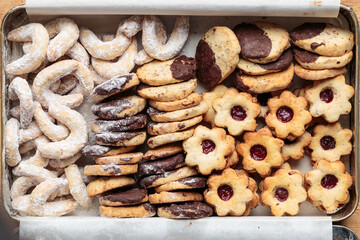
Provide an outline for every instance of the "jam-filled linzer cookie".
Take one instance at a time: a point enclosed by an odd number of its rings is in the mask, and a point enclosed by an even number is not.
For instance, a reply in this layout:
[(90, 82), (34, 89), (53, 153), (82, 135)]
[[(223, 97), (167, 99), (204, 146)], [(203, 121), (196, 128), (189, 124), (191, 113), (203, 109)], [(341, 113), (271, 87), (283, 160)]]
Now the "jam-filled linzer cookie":
[(308, 146), (311, 143), (312, 139), (311, 134), (307, 132), (305, 132), (302, 136), (298, 138), (294, 141), (289, 143), (288, 144), (286, 139), (285, 142), (285, 144), (282, 149), (282, 155), (284, 159), (284, 161), (286, 161), (291, 158), (292, 159), (298, 160), (304, 157), (304, 148)]
[(269, 176), (271, 172), (271, 168), (276, 167), (280, 167), (283, 163), (283, 158), (281, 153), (281, 149), (285, 143), (281, 139), (275, 138), (272, 135), (271, 131), (267, 128), (263, 128), (256, 132), (249, 132), (245, 133), (244, 138), (244, 143), (241, 143), (236, 147), (237, 153), (243, 157), (242, 161), (244, 169), (251, 173), (253, 172), (257, 172), (263, 177)]
[(312, 204), (317, 207), (322, 211), (332, 212), (342, 205), (346, 204), (350, 200), (349, 195), (348, 189), (352, 186), (352, 178), (350, 174), (345, 171), (345, 165), (341, 161), (337, 161), (331, 162), (325, 160), (321, 160), (314, 164), (314, 170), (310, 171), (305, 174), (305, 183), (307, 184), (308, 192), (308, 196)]
[(208, 108), (204, 115), (204, 121), (212, 124), (212, 126), (216, 125), (214, 123), (215, 110), (213, 108), (213, 102), (215, 99), (223, 97), (226, 91), (227, 91), (227, 87), (223, 85), (218, 85), (211, 90), (211, 91), (202, 93), (203, 101), (204, 102), (208, 105)]
[(340, 160), (341, 156), (350, 154), (352, 150), (352, 144), (350, 141), (352, 137), (352, 131), (349, 129), (342, 129), (340, 122), (330, 124), (326, 125), (318, 125), (314, 128), (313, 132), (313, 136), (309, 148), (312, 149), (311, 156), (311, 160), (315, 162), (320, 160), (335, 161)]

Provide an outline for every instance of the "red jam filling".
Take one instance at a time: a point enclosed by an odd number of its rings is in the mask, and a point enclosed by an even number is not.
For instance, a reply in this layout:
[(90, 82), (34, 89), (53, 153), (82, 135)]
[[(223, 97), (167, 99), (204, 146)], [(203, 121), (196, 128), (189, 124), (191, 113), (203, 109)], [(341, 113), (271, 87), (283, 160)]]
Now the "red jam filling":
[(255, 160), (260, 161), (264, 159), (267, 155), (267, 151), (265, 147), (261, 145), (255, 145), (251, 147), (250, 152), (251, 157)]
[(325, 136), (320, 139), (320, 144), (324, 150), (327, 150), (334, 149), (336, 145), (336, 143), (335, 139), (331, 136)]
[(289, 193), (287, 189), (285, 188), (279, 187), (281, 188), (277, 188), (275, 192), (275, 198), (281, 202), (283, 202), (287, 200), (289, 195)]
[(246, 110), (240, 106), (237, 105), (237, 106), (232, 107), (230, 111), (231, 117), (235, 120), (239, 121), (243, 121), (247, 116)]
[(216, 146), (216, 144), (211, 140), (204, 140), (203, 142), (202, 140), (201, 146), (202, 144), (202, 149), (204, 154), (207, 154), (213, 151), (214, 151), (214, 150)]
[(333, 91), (331, 89), (327, 88), (323, 90), (320, 93), (320, 99), (326, 103), (329, 103), (333, 101), (334, 95)]
[(337, 184), (338, 180), (334, 175), (328, 174), (324, 176), (321, 180), (321, 185), (323, 188), (330, 189), (334, 188)]
[(277, 110), (276, 115), (279, 120), (284, 123), (286, 123), (292, 120), (294, 114), (292, 109), (286, 106), (283, 106), (281, 107)]
[(231, 199), (233, 195), (233, 190), (231, 186), (224, 184), (226, 185), (222, 185), (218, 188), (217, 193), (218, 191), (218, 195), (223, 201), (227, 201)]

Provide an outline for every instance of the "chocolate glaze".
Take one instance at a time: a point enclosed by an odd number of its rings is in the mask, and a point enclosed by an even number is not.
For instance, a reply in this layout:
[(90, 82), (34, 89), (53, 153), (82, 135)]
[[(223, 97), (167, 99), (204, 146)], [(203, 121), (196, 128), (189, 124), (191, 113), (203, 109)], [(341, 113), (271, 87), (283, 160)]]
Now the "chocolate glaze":
[(143, 178), (140, 182), (140, 186), (144, 188), (146, 188), (154, 183), (157, 179), (162, 178), (164, 178), (176, 172), (178, 170), (172, 170), (174, 171), (169, 171), (162, 174), (156, 175), (146, 176), (148, 177)]
[(206, 217), (210, 216), (213, 214), (213, 210), (211, 207), (204, 203), (200, 202), (188, 202), (190, 203), (178, 204), (171, 204), (171, 205), (167, 207), (163, 207), (164, 210), (169, 212), (177, 218), (188, 218), (192, 219)]
[(318, 43), (314, 42), (312, 43), (311, 43), (310, 47), (312, 48), (310, 49), (315, 49), (320, 46), (323, 45), (325, 45), (325, 43)]
[(235, 84), (238, 89), (245, 92), (252, 93), (249, 88), (249, 86), (248, 86), (243, 83), (243, 79), (242, 78), (243, 72), (240, 70), (239, 69), (236, 73)]
[(134, 130), (144, 128), (146, 125), (147, 119), (146, 115), (142, 114), (138, 115), (124, 118), (125, 119), (115, 120), (97, 120), (93, 121), (93, 124), (97, 125), (103, 133), (104, 132), (118, 132)]
[(241, 53), (244, 57), (249, 58), (263, 58), (267, 57), (270, 53), (272, 48), (272, 43), (269, 37), (265, 35), (265, 31), (254, 24), (246, 23), (241, 23), (236, 26), (233, 30), (239, 41), (241, 48)]
[(116, 76), (107, 81), (102, 84), (101, 84), (94, 88), (93, 93), (97, 94), (98, 95), (112, 95), (123, 90), (125, 85), (132, 79), (133, 75), (134, 74), (126, 74), (128, 75)]
[(222, 78), (221, 71), (220, 67), (216, 64), (215, 58), (215, 54), (207, 42), (202, 39), (199, 42), (197, 47), (195, 56), (197, 68), (197, 76), (200, 81), (205, 84), (211, 88), (215, 86), (221, 79)]
[(203, 188), (207, 185), (206, 184), (207, 179), (202, 177), (189, 177), (178, 180), (177, 181), (185, 185), (189, 186), (193, 188)]
[(293, 55), (290, 49), (289, 49), (282, 53), (282, 55), (274, 62), (273, 62), (266, 64), (259, 64), (261, 68), (268, 70), (283, 70), (289, 67), (292, 62), (293, 58)]
[(139, 175), (140, 177), (157, 174), (161, 174), (166, 172), (167, 171), (175, 169), (184, 165), (184, 158), (183, 154), (178, 154), (174, 156), (166, 159), (156, 161), (146, 162), (139, 165)]
[(94, 145), (87, 145), (82, 149), (82, 153), (86, 156), (99, 156), (104, 154), (110, 151), (115, 148), (113, 148), (108, 146)]
[(291, 39), (294, 41), (309, 39), (314, 37), (320, 34), (325, 29), (326, 25), (325, 23), (311, 23), (307, 22), (299, 26), (293, 30), (290, 34)]
[(124, 204), (139, 204), (147, 195), (147, 190), (143, 189), (132, 189), (130, 190), (116, 193), (107, 195), (107, 196), (102, 197), (103, 200), (111, 201), (112, 202), (116, 202)]
[(96, 142), (97, 141), (99, 141), (105, 144), (115, 144), (115, 143), (127, 140), (129, 140), (143, 133), (141, 132), (107, 132), (103, 133), (100, 133), (95, 135)]
[(173, 62), (170, 66), (171, 74), (172, 72), (172, 77), (179, 80), (185, 80), (183, 81), (189, 80), (194, 76), (196, 69), (196, 63), (194, 58), (190, 58), (184, 55), (182, 55), (173, 61)]
[(152, 205), (149, 203), (144, 203), (146, 204), (142, 204), (142, 205), (146, 211), (147, 211), (152, 214), (155, 214), (156, 212), (156, 208)]
[(159, 115), (165, 113), (164, 111), (160, 111), (155, 108), (151, 107), (150, 106), (147, 110), (148, 115), (150, 116)]
[(112, 100), (99, 103), (92, 106), (91, 109), (94, 115), (104, 119), (118, 119), (120, 118), (116, 116), (119, 114), (126, 109), (127, 109), (134, 106), (134, 103), (130, 101), (122, 99), (118, 99), (116, 100)]
[(294, 55), (299, 58), (301, 62), (310, 63), (312, 63), (316, 61), (319, 57), (319, 55), (299, 48), (294, 48)]

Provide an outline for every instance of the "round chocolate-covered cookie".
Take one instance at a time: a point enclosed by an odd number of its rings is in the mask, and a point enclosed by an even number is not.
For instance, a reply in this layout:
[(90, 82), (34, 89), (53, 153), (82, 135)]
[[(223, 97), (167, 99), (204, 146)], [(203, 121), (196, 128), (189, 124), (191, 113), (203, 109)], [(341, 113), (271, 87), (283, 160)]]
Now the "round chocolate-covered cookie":
[(140, 129), (145, 127), (147, 122), (147, 116), (143, 114), (139, 114), (139, 115), (127, 117), (123, 119), (115, 120), (102, 120), (98, 119), (91, 122), (90, 124), (92, 132), (96, 133), (107, 132), (117, 132), (130, 131)]
[(140, 132), (142, 131), (138, 132), (105, 132), (97, 134), (95, 136), (96, 143), (100, 145), (117, 146), (136, 146), (140, 145), (145, 142), (146, 138), (146, 132)]
[(99, 200), (99, 201), (101, 205), (110, 206), (119, 206), (134, 205), (146, 202), (148, 199), (147, 190), (145, 189), (133, 189), (122, 192), (112, 193), (105, 196), (102, 196)]
[(169, 206), (159, 207), (157, 212), (159, 217), (173, 218), (192, 219), (202, 218), (211, 216), (213, 214), (213, 210), (211, 207), (204, 203), (200, 202), (188, 202), (190, 203), (178, 204), (172, 204)]
[(170, 157), (166, 159), (154, 161), (146, 162), (139, 165), (139, 177), (140, 177), (157, 174), (162, 174), (166, 172), (167, 171), (175, 169), (181, 167), (185, 165), (184, 159), (184, 155), (182, 154), (177, 154), (177, 155)]
[(182, 144), (180, 143), (173, 143), (165, 145), (152, 149), (148, 150), (143, 156), (144, 160), (149, 161), (164, 158), (174, 155), (183, 151)]

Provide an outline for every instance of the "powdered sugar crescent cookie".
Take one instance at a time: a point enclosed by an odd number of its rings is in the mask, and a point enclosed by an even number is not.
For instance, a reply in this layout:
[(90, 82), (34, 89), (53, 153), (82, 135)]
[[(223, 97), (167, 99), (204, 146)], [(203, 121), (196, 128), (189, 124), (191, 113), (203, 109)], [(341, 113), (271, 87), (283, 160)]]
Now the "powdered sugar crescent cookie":
[(124, 206), (140, 204), (148, 201), (148, 199), (147, 190), (143, 189), (139, 189), (135, 188), (136, 189), (132, 189), (122, 192), (118, 192), (106, 195), (107, 196), (102, 196), (99, 200), (100, 204), (104, 206)]
[(287, 144), (286, 140), (285, 139), (285, 144), (282, 149), (282, 155), (284, 159), (284, 161), (286, 161), (291, 158), (292, 159), (298, 160), (304, 157), (304, 148), (308, 146), (311, 142), (312, 141), (311, 134), (307, 132), (304, 132), (304, 134), (294, 141)]
[(195, 92), (194, 92), (187, 96), (186, 98), (174, 101), (165, 102), (152, 100), (149, 100), (149, 105), (161, 111), (173, 111), (180, 110), (192, 107), (199, 105), (202, 100), (202, 96), (199, 94)]
[(65, 55), (70, 57), (71, 59), (76, 60), (80, 62), (86, 66), (89, 67), (90, 61), (89, 55), (88, 54), (84, 47), (78, 42), (75, 42), (73, 46), (65, 53)]
[(100, 145), (117, 146), (125, 147), (128, 146), (136, 146), (140, 145), (145, 142), (146, 138), (146, 132), (138, 131), (140, 132), (106, 132), (100, 133), (95, 135), (95, 139), (96, 143)]
[(133, 116), (124, 118), (125, 119), (113, 120), (95, 120), (90, 123), (90, 125), (92, 132), (96, 133), (107, 132), (115, 132), (128, 131), (140, 129), (145, 127), (147, 122), (147, 116), (143, 114)]
[(148, 150), (143, 156), (144, 160), (149, 161), (155, 160), (158, 159), (163, 158), (174, 155), (178, 153), (182, 152), (183, 148), (181, 143), (172, 143), (170, 144), (165, 145), (152, 149)]
[(27, 191), (31, 188), (34, 187), (39, 184), (39, 182), (36, 178), (28, 177), (18, 177), (13, 183), (10, 190), (10, 195), (12, 200), (16, 199), (17, 197), (26, 195)]
[(124, 20), (124, 21), (119, 28), (119, 30), (129, 38), (130, 38), (136, 35), (142, 28), (142, 23), (144, 16), (140, 15), (134, 15)]
[(106, 165), (89, 165), (85, 166), (84, 171), (84, 175), (87, 176), (118, 176), (134, 174), (136, 173), (138, 169), (138, 165), (137, 164), (129, 165), (121, 165), (110, 164)]
[(239, 55), (241, 48), (236, 36), (232, 30), (227, 27), (216, 26), (207, 31), (197, 45), (195, 57), (197, 66), (197, 76), (200, 82), (211, 88), (212, 88), (223, 81), (226, 78), (234, 71), (239, 60)]
[(176, 219), (195, 219), (212, 216), (213, 212), (212, 208), (204, 203), (200, 202), (189, 202), (191, 203), (176, 204), (172, 204), (168, 206), (159, 207), (157, 213), (159, 217), (162, 217)]
[(216, 98), (220, 98), (223, 97), (227, 89), (228, 88), (223, 85), (217, 85), (217, 86), (210, 91), (211, 92), (206, 92), (202, 93), (202, 97), (204, 102), (207, 103), (208, 107), (208, 110), (205, 112), (204, 117), (204, 121), (207, 122), (214, 124), (213, 121), (214, 121), (215, 111), (213, 108), (213, 102)]
[(194, 132), (194, 128), (193, 128), (179, 132), (165, 134), (152, 137), (147, 140), (147, 143), (150, 148), (155, 148), (159, 146), (174, 142), (186, 140), (192, 136)]
[(202, 116), (198, 116), (187, 120), (177, 122), (163, 123), (158, 123), (150, 122), (147, 126), (147, 130), (150, 135), (159, 135), (173, 133), (188, 129), (189, 128), (197, 124), (202, 121), (203, 117)]
[(192, 192), (164, 192), (166, 191), (158, 193), (150, 194), (149, 197), (149, 202), (153, 204), (157, 204), (170, 203), (178, 202), (197, 201), (202, 201), (204, 196), (200, 193)]
[(16, 168), (16, 174), (14, 174), (15, 167), (12, 171), (14, 175), (19, 176), (32, 177), (36, 178), (41, 182), (46, 180), (47, 179), (56, 177), (54, 173), (44, 168), (45, 167), (38, 166), (34, 164), (29, 164), (25, 162), (27, 161), (21, 161)]
[(37, 185), (31, 193), (31, 199), (32, 206), (36, 208), (37, 207), (41, 205), (45, 204), (49, 197), (57, 190), (61, 187), (67, 184), (67, 180), (66, 180), (59, 178), (50, 178), (46, 180)]
[(148, 217), (152, 217), (156, 215), (156, 208), (154, 208), (150, 203), (147, 203), (136, 206), (130, 206), (116, 207), (112, 207), (100, 206), (100, 215), (104, 217), (109, 217), (128, 218), (133, 218)]
[(315, 81), (330, 78), (343, 74), (347, 72), (347, 69), (344, 67), (340, 68), (324, 69), (316, 70), (306, 69), (301, 66), (302, 65), (296, 64), (294, 70), (296, 75), (301, 78), (307, 80)]
[(70, 192), (71, 194), (74, 198), (81, 206), (86, 207), (90, 207), (92, 203), (92, 200), (88, 197), (87, 193), (87, 189), (85, 184), (82, 178), (82, 176), (79, 170), (78, 166), (73, 164), (73, 165), (68, 166), (65, 170), (65, 175), (67, 180), (68, 180)]
[(73, 164), (82, 156), (82, 152), (81, 151), (68, 158), (62, 159), (53, 159), (49, 160), (48, 166), (49, 165), (51, 167), (55, 169), (62, 169), (67, 167)]
[(6, 163), (10, 166), (16, 166), (21, 160), (21, 156), (19, 150), (19, 131), (20, 125), (18, 121), (14, 118), (12, 118), (6, 122), (5, 127), (4, 135), (5, 147), (5, 159)]
[(184, 161), (184, 157), (183, 154), (178, 154), (174, 156), (164, 159), (163, 159), (156, 161), (151, 161), (143, 163), (139, 165), (139, 177), (142, 177), (157, 174), (163, 174), (167, 171), (173, 170), (177, 168), (183, 167), (185, 165)]
[(116, 155), (109, 156), (97, 157), (95, 160), (96, 164), (102, 165), (113, 164), (134, 164), (138, 163), (142, 160), (143, 154), (144, 153), (138, 152), (132, 152), (130, 153), (124, 153)]
[(78, 205), (76, 201), (74, 200), (68, 199), (70, 200), (65, 200), (50, 202), (48, 202), (42, 205), (35, 207), (31, 207), (31, 212), (36, 215), (38, 216), (49, 217), (56, 217), (61, 216), (67, 214), (76, 209)]
[(100, 157), (103, 156), (110, 156), (119, 154), (126, 153), (130, 152), (135, 149), (135, 146), (121, 147), (104, 146), (100, 145), (87, 145), (82, 149), (82, 153), (86, 156)]
[(70, 93), (74, 89), (76, 88), (78, 83), (76, 77), (75, 77), (71, 75), (68, 75), (64, 77), (56, 82), (56, 83), (60, 81), (59, 87), (55, 91), (51, 90), (54, 92), (60, 95), (64, 95)]
[(87, 192), (89, 197), (94, 198), (95, 196), (113, 189), (131, 186), (135, 184), (135, 180), (133, 178), (125, 176), (115, 176), (113, 177), (104, 177), (98, 178), (91, 182), (87, 185)]
[(32, 122), (31, 122), (27, 129), (20, 129), (19, 132), (19, 136), (18, 134), (19, 140), (19, 144), (22, 144), (28, 141), (35, 139), (43, 134), (41, 130), (35, 121), (34, 121)]
[(190, 189), (205, 188), (207, 179), (202, 177), (189, 177), (181, 179), (180, 179), (176, 181), (173, 181), (157, 187), (155, 187), (155, 192), (170, 191), (179, 190)]
[(135, 64), (138, 65), (143, 65), (150, 62), (154, 60), (154, 58), (147, 54), (145, 50), (146, 49), (143, 49), (141, 50), (136, 54), (135, 59)]

